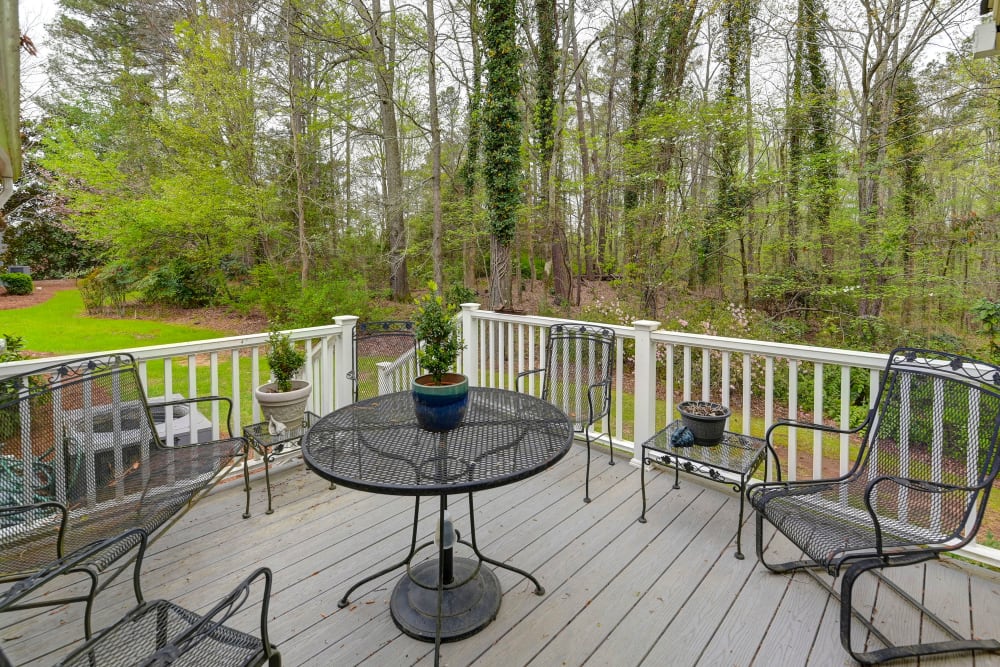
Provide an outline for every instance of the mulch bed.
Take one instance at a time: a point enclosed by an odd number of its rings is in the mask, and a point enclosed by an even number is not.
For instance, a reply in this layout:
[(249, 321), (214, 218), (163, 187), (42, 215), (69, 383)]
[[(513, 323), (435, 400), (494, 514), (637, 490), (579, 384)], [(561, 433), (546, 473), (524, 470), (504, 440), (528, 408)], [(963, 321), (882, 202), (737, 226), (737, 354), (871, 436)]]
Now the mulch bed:
[(0, 288), (0, 310), (5, 310), (29, 307), (42, 303), (52, 297), (57, 291), (76, 288), (76, 279), (60, 279), (58, 280), (40, 280), (34, 281), (34, 292), (27, 295), (13, 295), (7, 294), (5, 289)]

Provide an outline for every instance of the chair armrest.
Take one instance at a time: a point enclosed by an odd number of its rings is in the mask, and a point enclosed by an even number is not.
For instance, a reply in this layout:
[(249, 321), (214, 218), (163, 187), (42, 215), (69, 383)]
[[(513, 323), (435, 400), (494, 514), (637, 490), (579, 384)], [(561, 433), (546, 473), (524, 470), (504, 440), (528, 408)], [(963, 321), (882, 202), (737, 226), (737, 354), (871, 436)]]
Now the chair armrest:
[(539, 368), (518, 373), (515, 379), (515, 385), (516, 391), (521, 392), (521, 388), (520, 384), (522, 378), (526, 376), (545, 372), (546, 368)]
[[(878, 514), (872, 506), (872, 497), (878, 487), (882, 485), (890, 484), (920, 493), (932, 495), (939, 495), (952, 492), (980, 492), (986, 489), (989, 485), (988, 483), (972, 486), (959, 485), (895, 476), (881, 476), (869, 481), (865, 491), (865, 506), (875, 526), (877, 551), (882, 552), (882, 529)], [(972, 538), (973, 534), (969, 534), (956, 548), (966, 543)]]
[[(247, 577), (209, 611), (201, 617), (200, 621), (186, 630), (176, 637), (169, 640), (168, 644), (146, 659), (143, 664), (155, 665), (168, 664), (193, 648), (227, 622), (246, 602), (250, 596), (250, 588), (254, 581), (263, 577), (264, 581), (261, 608), (260, 638), (265, 655), (270, 655), (271, 649), (267, 631), (268, 608), (272, 582), (272, 571), (266, 567), (260, 567)], [(163, 662), (157, 662), (160, 657), (170, 659)]]
[[(78, 549), (69, 555), (53, 560), (45, 567), (29, 577), (17, 582), (0, 596), (0, 613), (26, 596), (60, 575), (70, 572), (80, 564), (91, 558), (96, 554), (109, 548), (120, 542), (124, 542), (135, 537), (140, 539), (138, 558), (140, 563), (146, 547), (148, 536), (145, 530), (139, 528), (135, 528), (111, 538), (96, 541)], [(44, 503), (50, 506), (57, 503)]]
[(60, 523), (57, 540), (55, 558), (61, 558), (63, 554), (63, 544), (68, 524), (68, 509), (64, 504), (54, 501), (46, 501), (32, 504), (0, 507), (0, 527), (10, 527), (31, 520), (31, 517), (18, 518), (18, 515), (25, 515), (43, 510), (57, 510), (60, 515)]
[[(589, 418), (590, 425), (607, 414), (610, 403), (611, 382), (610, 378), (602, 382), (589, 385), (588, 390), (588, 402), (590, 411)], [(596, 389), (604, 389), (604, 397), (602, 401), (602, 405), (595, 407), (593, 394)]]
[(784, 427), (792, 427), (815, 430), (837, 434), (853, 434), (859, 432), (868, 425), (871, 419), (873, 411), (870, 410), (863, 423), (852, 429), (841, 429), (823, 424), (819, 424), (808, 422), (802, 422), (794, 420), (780, 419), (768, 428), (765, 435), (765, 440), (771, 445), (771, 435), (776, 429)]
[(232, 401), (228, 396), (208, 396), (176, 399), (169, 401), (161, 402), (157, 402), (156, 406), (168, 407), (178, 405), (186, 405), (194, 403), (207, 403), (220, 401), (226, 403), (226, 409), (225, 422), (227, 431), (231, 437), (236, 437), (233, 432), (232, 423), (232, 416), (233, 406)]

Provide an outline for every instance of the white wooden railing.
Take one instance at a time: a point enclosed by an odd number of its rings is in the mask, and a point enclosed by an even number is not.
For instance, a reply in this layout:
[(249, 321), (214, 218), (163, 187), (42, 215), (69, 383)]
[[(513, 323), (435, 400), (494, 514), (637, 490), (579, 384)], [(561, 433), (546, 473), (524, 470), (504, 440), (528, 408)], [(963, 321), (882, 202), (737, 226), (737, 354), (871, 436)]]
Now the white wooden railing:
[[(843, 428), (850, 426), (852, 406), (863, 411), (872, 403), (888, 355), (660, 330), (658, 321), (634, 321), (631, 326), (609, 325), (618, 336), (611, 414), (600, 430), (610, 432), (616, 448), (633, 454), (632, 463), (637, 465), (634, 442), (642, 442), (675, 417), (676, 402), (689, 399), (712, 400), (729, 405), (734, 410), (728, 427), (760, 438), (777, 419), (791, 416), (816, 423), (823, 422)], [(260, 376), (260, 355), (266, 351), (267, 333), (125, 350), (138, 358), (145, 384), (149, 363), (163, 361), (163, 388), (167, 396), (176, 393), (175, 372), (186, 373), (188, 389), (208, 377), (209, 394), (230, 396), (234, 403), (234, 433), (241, 433), (243, 424), (260, 420), (260, 411), (253, 398), (253, 388), (267, 379)], [(514, 389), (517, 373), (544, 366), (545, 337), (548, 326), (560, 320), (545, 317), (508, 315), (481, 310), (478, 304), (463, 304), (460, 318), (465, 344), (458, 369), (469, 376), (471, 385)], [(304, 342), (308, 357), (305, 377), (314, 383), (310, 409), (321, 416), (352, 401), (352, 388), (348, 373), (352, 368), (354, 316), (338, 316), (334, 325), (290, 331), (293, 340)], [(832, 441), (815, 431), (808, 442), (800, 442), (795, 429), (791, 429), (780, 462), (785, 479), (813, 478), (848, 469), (854, 443), (844, 434)], [(0, 378), (46, 366), (63, 359), (50, 358), (0, 364)], [(973, 543), (965, 551), (970, 557), (1000, 566), (1000, 551)], [(523, 389), (537, 395), (542, 388), (531, 375)], [(221, 359), (229, 362), (228, 381), (220, 378)], [(800, 384), (803, 377), (811, 387)]]

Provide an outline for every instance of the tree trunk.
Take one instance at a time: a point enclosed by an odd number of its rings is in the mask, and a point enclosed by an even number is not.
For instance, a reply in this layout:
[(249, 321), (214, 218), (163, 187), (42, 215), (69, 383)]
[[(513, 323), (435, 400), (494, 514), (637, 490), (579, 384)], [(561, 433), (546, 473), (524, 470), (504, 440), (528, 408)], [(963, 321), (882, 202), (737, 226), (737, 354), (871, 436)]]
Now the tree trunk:
[(390, 19), (388, 28), (384, 34), (380, 0), (372, 0), (371, 12), (358, 0), (354, 0), (355, 7), (362, 20), (366, 22), (371, 43), (369, 52), (375, 75), (376, 91), (378, 97), (385, 165), (386, 224), (388, 233), (390, 274), (389, 281), (393, 299), (398, 302), (408, 300), (409, 293), (406, 258), (406, 237), (403, 194), (402, 162), (394, 93), (394, 68), (395, 64), (394, 31), (394, 6), (390, 0)]
[(434, 280), (441, 290), (444, 285), (443, 260), (441, 182), (441, 151), (440, 128), (437, 95), (436, 64), (436, 33), (434, 13), (434, 0), (427, 0), (426, 17), (428, 48), (428, 88), (431, 142), (433, 223), (432, 228), (432, 257)]

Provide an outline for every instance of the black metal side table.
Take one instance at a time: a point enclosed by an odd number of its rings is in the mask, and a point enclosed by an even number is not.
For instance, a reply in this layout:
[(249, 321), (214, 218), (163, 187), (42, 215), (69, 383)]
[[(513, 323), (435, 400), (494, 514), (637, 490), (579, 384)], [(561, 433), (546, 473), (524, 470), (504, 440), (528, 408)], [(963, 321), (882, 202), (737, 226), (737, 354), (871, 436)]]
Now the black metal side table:
[(638, 521), (646, 524), (645, 467), (654, 462), (674, 468), (675, 475), (674, 489), (679, 489), (679, 471), (683, 470), (699, 477), (724, 484), (731, 484), (740, 496), (740, 505), (736, 536), (736, 559), (744, 559), (741, 547), (741, 532), (744, 510), (746, 485), (754, 471), (763, 464), (765, 478), (767, 478), (769, 454), (774, 458), (777, 480), (781, 479), (780, 463), (775, 453), (765, 440), (751, 436), (725, 431), (721, 443), (710, 446), (699, 445), (676, 447), (670, 443), (672, 435), (684, 426), (678, 419), (662, 429), (642, 445), (641, 485), (642, 489), (642, 513)]
[(247, 425), (243, 430), (248, 449), (244, 453), (244, 472), (246, 496), (246, 507), (243, 515), (244, 519), (250, 518), (250, 491), (248, 466), (249, 450), (251, 448), (263, 457), (267, 492), (268, 506), (266, 514), (273, 514), (272, 499), (269, 472), (269, 465), (277, 454), (287, 453), (300, 448), (302, 437), (319, 418), (315, 413), (305, 411), (301, 425), (289, 426), (279, 434), (270, 434), (269, 429), (269, 422), (265, 421)]

